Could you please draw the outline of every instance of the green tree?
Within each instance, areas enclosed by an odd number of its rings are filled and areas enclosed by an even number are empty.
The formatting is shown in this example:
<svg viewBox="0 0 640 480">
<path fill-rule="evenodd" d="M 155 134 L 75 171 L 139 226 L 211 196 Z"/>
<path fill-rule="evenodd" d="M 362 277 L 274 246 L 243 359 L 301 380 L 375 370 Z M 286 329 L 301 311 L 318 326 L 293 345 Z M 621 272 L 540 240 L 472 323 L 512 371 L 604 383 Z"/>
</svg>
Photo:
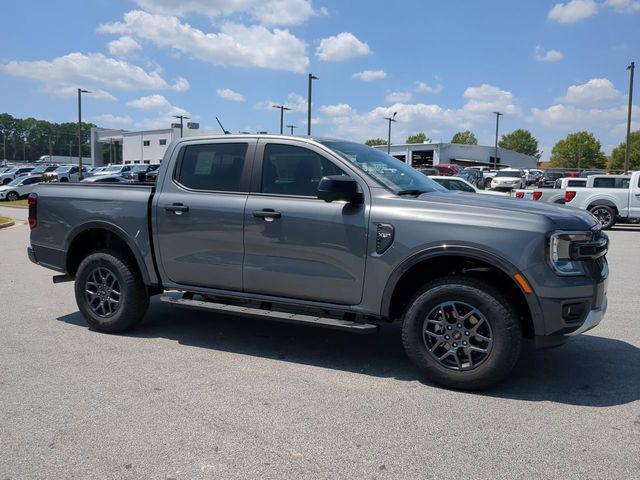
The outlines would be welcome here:
<svg viewBox="0 0 640 480">
<path fill-rule="evenodd" d="M 502 148 L 518 152 L 524 154 L 539 157 L 540 153 L 538 150 L 538 141 L 528 130 L 518 129 L 510 133 L 502 135 L 499 145 Z"/>
<path fill-rule="evenodd" d="M 451 140 L 451 143 L 460 144 L 477 145 L 478 143 L 477 139 L 473 132 L 468 130 L 464 131 L 458 132 L 454 134 Z"/>
<path fill-rule="evenodd" d="M 364 142 L 366 145 L 371 146 L 383 145 L 387 145 L 387 141 L 383 139 L 379 138 L 372 138 L 374 139 L 369 139 Z"/>
<path fill-rule="evenodd" d="M 423 132 L 419 132 L 418 134 L 412 135 L 407 138 L 405 143 L 410 144 L 420 143 L 431 142 L 431 139 L 427 137 L 425 133 Z"/>
<path fill-rule="evenodd" d="M 33 118 L 20 119 L 14 117 L 7 113 L 1 113 L 0 118 L 0 136 L 6 135 L 6 160 L 37 160 L 40 156 L 49 154 L 49 141 L 51 141 L 53 155 L 69 155 L 70 143 L 72 155 L 77 156 L 78 149 L 77 130 L 77 124 L 73 122 L 59 124 Z M 83 122 L 82 127 L 82 154 L 86 157 L 90 156 L 90 131 L 94 124 Z"/>
<path fill-rule="evenodd" d="M 640 130 L 630 133 L 629 168 L 631 170 L 640 170 Z M 609 170 L 624 170 L 625 152 L 626 142 L 622 142 L 618 147 L 614 148 L 609 159 L 607 166 Z"/>
<path fill-rule="evenodd" d="M 550 164 L 552 167 L 565 168 L 596 169 L 604 168 L 606 159 L 605 155 L 601 150 L 601 144 L 591 132 L 581 131 L 569 135 L 556 143 L 552 150 Z"/>
</svg>

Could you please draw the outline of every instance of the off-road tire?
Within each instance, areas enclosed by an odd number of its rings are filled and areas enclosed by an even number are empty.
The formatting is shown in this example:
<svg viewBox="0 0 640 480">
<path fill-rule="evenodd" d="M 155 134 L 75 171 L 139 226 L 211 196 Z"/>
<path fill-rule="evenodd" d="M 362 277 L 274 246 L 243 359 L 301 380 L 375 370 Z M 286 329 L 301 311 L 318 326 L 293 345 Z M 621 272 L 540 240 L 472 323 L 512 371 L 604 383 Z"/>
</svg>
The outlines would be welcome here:
<svg viewBox="0 0 640 480">
<path fill-rule="evenodd" d="M 136 266 L 128 259 L 118 252 L 110 250 L 101 250 L 88 255 L 80 264 L 77 271 L 75 281 L 75 294 L 77 305 L 90 327 L 101 332 L 114 333 L 123 332 L 132 328 L 142 321 L 149 305 L 149 296 L 142 279 Z M 112 273 L 119 285 L 120 296 L 118 307 L 112 315 L 106 317 L 99 314 L 91 307 L 87 294 L 87 279 L 97 268 L 103 268 Z"/>
<path fill-rule="evenodd" d="M 522 339 L 522 328 L 515 308 L 504 295 L 492 286 L 476 278 L 457 276 L 450 276 L 437 279 L 427 284 L 417 292 L 409 303 L 404 315 L 402 333 L 402 341 L 407 354 L 429 381 L 445 387 L 464 390 L 478 390 L 488 388 L 502 381 L 512 370 L 520 355 Z M 444 302 L 462 302 L 473 306 L 483 314 L 490 325 L 493 343 L 486 359 L 471 370 L 454 370 L 445 366 L 429 352 L 423 331 L 426 319 L 430 312 Z"/>
</svg>

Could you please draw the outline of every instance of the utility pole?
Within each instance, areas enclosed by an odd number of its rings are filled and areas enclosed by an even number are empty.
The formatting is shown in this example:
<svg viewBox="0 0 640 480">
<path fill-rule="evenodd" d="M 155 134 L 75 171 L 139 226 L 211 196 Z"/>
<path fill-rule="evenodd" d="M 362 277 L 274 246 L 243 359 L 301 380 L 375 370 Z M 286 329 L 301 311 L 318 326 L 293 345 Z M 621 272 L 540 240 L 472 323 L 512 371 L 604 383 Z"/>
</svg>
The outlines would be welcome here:
<svg viewBox="0 0 640 480">
<path fill-rule="evenodd" d="M 287 111 L 292 109 L 282 105 L 273 105 L 273 109 L 274 108 L 280 109 L 280 132 L 281 136 L 283 134 L 284 122 L 284 111 L 287 110 Z"/>
<path fill-rule="evenodd" d="M 307 135 L 311 137 L 311 119 L 312 99 L 312 80 L 318 80 L 318 78 L 309 72 L 308 77 L 308 94 L 307 129 Z"/>
<path fill-rule="evenodd" d="M 72 149 L 73 143 L 71 140 L 69 143 L 69 160 L 71 163 L 72 159 Z"/>
<path fill-rule="evenodd" d="M 628 108 L 627 131 L 626 137 L 625 158 L 625 164 L 624 166 L 625 174 L 628 174 L 629 170 L 630 142 L 631 125 L 632 109 L 633 85 L 634 73 L 635 67 L 635 63 L 631 62 L 627 68 L 630 72 L 629 94 L 628 103 Z"/>
<path fill-rule="evenodd" d="M 391 140 L 391 126 L 392 122 L 396 122 L 395 118 L 397 114 L 395 111 L 391 117 L 385 117 L 384 119 L 388 121 L 388 136 L 387 149 L 387 153 L 390 154 Z"/>
<path fill-rule="evenodd" d="M 78 176 L 80 182 L 83 178 L 82 172 L 83 168 L 82 161 L 83 163 L 82 152 L 82 122 L 81 105 L 82 93 L 93 93 L 89 91 L 79 88 L 78 89 L 78 127 L 77 131 L 78 137 L 78 169 L 79 167 Z"/>
<path fill-rule="evenodd" d="M 183 136 L 183 120 L 186 119 L 190 119 L 190 117 L 183 115 L 175 115 L 172 117 L 179 119 L 180 121 L 180 138 L 184 137 Z"/>
<path fill-rule="evenodd" d="M 53 157 L 52 152 L 53 151 L 52 144 L 52 136 L 50 132 L 49 135 L 49 142 L 48 140 L 49 148 L 49 162 L 53 162 L 52 157 Z"/>
<path fill-rule="evenodd" d="M 293 137 L 294 133 L 294 129 L 299 127 L 292 124 L 293 125 L 287 125 L 287 128 L 290 128 L 290 133 Z"/>
<path fill-rule="evenodd" d="M 6 131 L 3 130 L 2 132 L 3 136 L 3 166 L 7 167 L 6 166 L 7 159 L 6 154 Z"/>
<path fill-rule="evenodd" d="M 499 124 L 499 119 L 502 114 L 503 116 L 503 114 L 497 111 L 496 112 L 492 112 L 496 115 L 496 127 L 495 138 L 494 159 L 494 169 L 497 169 L 498 157 L 498 146 Z"/>
</svg>

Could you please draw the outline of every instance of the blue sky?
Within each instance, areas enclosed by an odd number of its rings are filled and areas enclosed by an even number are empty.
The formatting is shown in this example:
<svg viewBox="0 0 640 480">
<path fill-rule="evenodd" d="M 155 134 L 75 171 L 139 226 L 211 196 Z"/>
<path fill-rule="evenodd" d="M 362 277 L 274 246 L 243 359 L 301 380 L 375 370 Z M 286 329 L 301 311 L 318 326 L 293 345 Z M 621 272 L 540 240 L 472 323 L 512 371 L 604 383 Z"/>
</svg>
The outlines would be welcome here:
<svg viewBox="0 0 640 480">
<path fill-rule="evenodd" d="M 593 130 L 607 152 L 624 139 L 629 61 L 637 60 L 640 47 L 640 0 L 502 1 L 425 1 L 411 0 L 390 2 L 314 0 L 110 0 L 24 1 L 4 4 L 0 44 L 0 110 L 21 117 L 31 116 L 56 121 L 72 121 L 76 118 L 75 89 L 80 86 L 97 92 L 83 101 L 84 118 L 102 126 L 129 129 L 168 127 L 172 114 L 187 113 L 205 129 L 218 129 L 214 117 L 219 116 L 228 130 L 279 131 L 279 115 L 270 105 L 281 102 L 293 108 L 284 119 L 306 132 L 306 74 L 311 71 L 320 78 L 314 85 L 314 133 L 358 140 L 386 136 L 385 116 L 398 111 L 392 142 L 401 142 L 411 133 L 422 131 L 435 140 L 449 141 L 454 132 L 468 128 L 475 132 L 481 143 L 493 143 L 495 110 L 502 110 L 501 132 L 528 127 L 539 140 L 546 159 L 556 141 L 574 130 Z M 634 122 L 640 121 L 640 102 L 635 101 Z"/>
</svg>

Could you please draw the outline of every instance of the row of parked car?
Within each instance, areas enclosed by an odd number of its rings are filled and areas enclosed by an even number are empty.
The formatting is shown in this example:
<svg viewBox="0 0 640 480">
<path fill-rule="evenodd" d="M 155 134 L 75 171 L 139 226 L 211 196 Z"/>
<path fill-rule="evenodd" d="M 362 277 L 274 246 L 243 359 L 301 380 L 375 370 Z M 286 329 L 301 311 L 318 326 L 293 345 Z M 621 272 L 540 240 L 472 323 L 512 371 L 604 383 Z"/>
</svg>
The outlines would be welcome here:
<svg viewBox="0 0 640 480">
<path fill-rule="evenodd" d="M 126 165 L 115 165 L 99 167 L 82 167 L 82 181 L 78 165 L 41 164 L 37 165 L 0 167 L 0 200 L 14 201 L 27 196 L 38 183 L 45 182 L 59 182 L 64 183 L 71 182 L 114 183 L 140 181 L 155 181 L 159 165 L 140 164 Z"/>
</svg>

